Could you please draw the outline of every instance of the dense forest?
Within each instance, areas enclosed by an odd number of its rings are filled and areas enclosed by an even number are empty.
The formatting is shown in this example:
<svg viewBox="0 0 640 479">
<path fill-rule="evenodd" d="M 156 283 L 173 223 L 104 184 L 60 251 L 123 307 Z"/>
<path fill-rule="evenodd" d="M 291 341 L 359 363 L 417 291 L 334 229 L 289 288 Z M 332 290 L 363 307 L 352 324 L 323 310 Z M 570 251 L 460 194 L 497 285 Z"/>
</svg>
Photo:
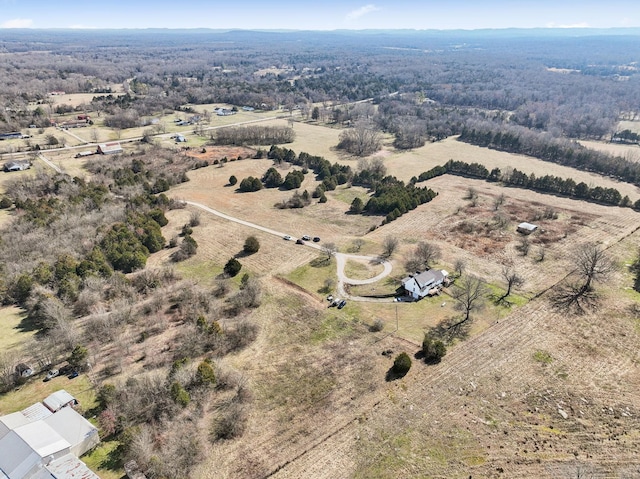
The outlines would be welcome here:
<svg viewBox="0 0 640 479">
<path fill-rule="evenodd" d="M 469 120 L 484 120 L 546 132 L 555 137 L 608 139 L 614 135 L 619 118 L 636 118 L 640 101 L 640 78 L 636 64 L 640 49 L 635 31 L 620 30 L 605 36 L 599 31 L 584 30 L 571 36 L 561 32 L 518 31 L 497 33 L 447 32 L 365 32 L 288 33 L 233 31 L 112 31 L 92 32 L 91 36 L 75 31 L 18 31 L 4 32 L 0 42 L 3 61 L 0 70 L 3 88 L 0 94 L 0 131 L 13 131 L 34 123 L 41 126 L 52 113 L 50 91 L 97 93 L 95 99 L 82 107 L 83 111 L 95 111 L 117 121 L 139 122 L 141 117 L 166 108 L 175 109 L 185 104 L 220 102 L 266 109 L 298 109 L 308 118 L 339 122 L 375 117 L 379 127 L 396 135 L 396 147 L 410 148 L 460 132 Z M 339 106 L 345 102 L 374 98 L 380 105 L 377 114 L 367 105 Z M 97 95 L 111 92 L 113 84 L 124 84 L 127 95 L 120 97 Z"/>
</svg>

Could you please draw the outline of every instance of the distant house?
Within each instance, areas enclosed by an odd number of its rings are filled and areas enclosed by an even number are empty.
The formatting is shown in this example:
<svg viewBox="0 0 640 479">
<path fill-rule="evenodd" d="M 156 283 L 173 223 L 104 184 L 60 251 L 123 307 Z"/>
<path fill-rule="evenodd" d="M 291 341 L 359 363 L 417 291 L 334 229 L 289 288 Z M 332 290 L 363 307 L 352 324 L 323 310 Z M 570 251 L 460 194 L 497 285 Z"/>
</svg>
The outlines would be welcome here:
<svg viewBox="0 0 640 479">
<path fill-rule="evenodd" d="M 73 407 L 77 405 L 78 401 L 70 394 L 65 390 L 60 390 L 53 393 L 43 400 L 43 403 L 48 409 L 54 413 L 61 410 L 61 409 L 69 406 Z"/>
<path fill-rule="evenodd" d="M 21 377 L 23 378 L 27 378 L 33 375 L 34 373 L 33 369 L 28 365 L 25 363 L 19 363 L 15 368 L 16 374 Z"/>
<path fill-rule="evenodd" d="M 528 235 L 532 233 L 537 230 L 538 226 L 527 222 L 521 222 L 517 227 L 517 232 L 522 233 L 520 234 Z"/>
<path fill-rule="evenodd" d="M 5 163 L 3 166 L 3 170 L 6 172 L 23 171 L 29 169 L 31 165 L 30 161 L 26 160 L 15 160 Z"/>
<path fill-rule="evenodd" d="M 411 296 L 414 299 L 420 299 L 426 296 L 431 296 L 439 294 L 441 286 L 449 284 L 448 272 L 444 270 L 431 269 L 407 277 L 402 280 L 402 285 L 407 294 Z"/>
<path fill-rule="evenodd" d="M 119 142 L 111 142 L 107 143 L 103 143 L 98 145 L 97 153 L 107 155 L 114 154 L 122 154 L 123 150 Z"/>
</svg>

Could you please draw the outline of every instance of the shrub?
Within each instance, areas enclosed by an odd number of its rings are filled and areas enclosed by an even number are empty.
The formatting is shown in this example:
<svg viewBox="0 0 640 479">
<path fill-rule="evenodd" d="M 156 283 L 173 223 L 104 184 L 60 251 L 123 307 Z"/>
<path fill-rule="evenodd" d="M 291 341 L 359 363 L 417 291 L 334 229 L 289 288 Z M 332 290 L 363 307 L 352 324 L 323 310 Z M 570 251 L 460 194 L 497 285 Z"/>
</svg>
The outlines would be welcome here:
<svg viewBox="0 0 640 479">
<path fill-rule="evenodd" d="M 243 251 L 247 254 L 252 254 L 257 253 L 260 247 L 260 244 L 258 240 L 255 236 L 250 236 L 246 238 L 243 248 Z"/>
<path fill-rule="evenodd" d="M 189 224 L 191 227 L 195 227 L 200 225 L 201 221 L 200 216 L 200 212 L 197 211 L 192 213 L 190 217 Z"/>
<path fill-rule="evenodd" d="M 240 271 L 242 267 L 241 263 L 237 260 L 234 258 L 232 258 L 225 264 L 224 269 L 224 273 L 231 277 L 233 277 L 237 275 Z"/>
<path fill-rule="evenodd" d="M 234 175 L 231 175 L 229 179 L 229 184 L 232 186 L 236 185 L 238 180 L 237 179 Z"/>
<path fill-rule="evenodd" d="M 361 214 L 364 209 L 364 204 L 361 198 L 357 197 L 355 197 L 350 206 L 350 212 L 356 214 Z"/>
<path fill-rule="evenodd" d="M 176 381 L 172 384 L 170 393 L 173 400 L 175 402 L 181 406 L 186 407 L 189 403 L 191 398 L 189 394 L 180 383 Z"/>
<path fill-rule="evenodd" d="M 392 368 L 394 373 L 399 376 L 403 376 L 407 374 L 411 367 L 412 362 L 408 354 L 402 352 L 395 358 L 394 363 Z"/>
<path fill-rule="evenodd" d="M 239 188 L 240 192 L 252 192 L 259 191 L 263 187 L 262 183 L 259 178 L 249 176 L 241 181 Z"/>
<path fill-rule="evenodd" d="M 209 386 L 215 384 L 216 379 L 214 369 L 208 361 L 204 361 L 199 364 L 196 373 L 196 383 L 201 386 Z"/>
<path fill-rule="evenodd" d="M 101 409 L 106 409 L 109 405 L 113 404 L 115 400 L 117 395 L 117 391 L 114 385 L 109 383 L 105 383 L 98 391 L 97 396 L 97 401 Z"/>
<path fill-rule="evenodd" d="M 370 331 L 373 332 L 378 332 L 383 330 L 384 326 L 384 321 L 378 318 L 379 319 L 374 320 L 373 324 L 370 327 Z"/>
<path fill-rule="evenodd" d="M 431 363 L 435 363 L 439 362 L 446 354 L 446 346 L 442 341 L 438 340 L 434 340 L 426 334 L 425 335 L 422 345 L 422 350 L 424 357 L 425 362 Z"/>
<path fill-rule="evenodd" d="M 0 209 L 6 209 L 11 207 L 13 203 L 12 202 L 8 197 L 4 196 L 0 200 Z"/>
</svg>

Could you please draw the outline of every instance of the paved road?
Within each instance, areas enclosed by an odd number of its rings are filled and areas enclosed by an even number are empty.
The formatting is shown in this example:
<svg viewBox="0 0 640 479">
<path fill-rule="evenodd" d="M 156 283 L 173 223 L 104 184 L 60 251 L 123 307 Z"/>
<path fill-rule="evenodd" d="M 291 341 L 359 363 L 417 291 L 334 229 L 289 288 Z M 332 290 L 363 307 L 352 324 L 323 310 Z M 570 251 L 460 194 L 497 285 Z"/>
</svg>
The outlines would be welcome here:
<svg viewBox="0 0 640 479">
<path fill-rule="evenodd" d="M 379 257 L 339 253 L 337 252 L 333 255 L 336 257 L 338 282 L 337 287 L 337 293 L 340 297 L 357 301 L 378 302 L 393 302 L 393 298 L 373 298 L 354 296 L 347 294 L 344 288 L 344 284 L 361 285 L 374 283 L 382 279 L 390 274 L 392 270 L 392 266 L 390 262 Z M 383 272 L 372 278 L 361 280 L 346 278 L 344 271 L 347 259 L 359 260 L 363 260 L 380 263 L 384 268 Z M 193 206 L 227 220 L 277 236 L 284 238 L 286 233 L 269 228 L 225 214 L 200 203 L 189 201 L 185 201 L 186 204 Z M 305 241 L 303 245 L 323 252 L 323 246 L 312 242 Z M 295 241 L 299 238 L 291 237 L 291 241 Z"/>
</svg>

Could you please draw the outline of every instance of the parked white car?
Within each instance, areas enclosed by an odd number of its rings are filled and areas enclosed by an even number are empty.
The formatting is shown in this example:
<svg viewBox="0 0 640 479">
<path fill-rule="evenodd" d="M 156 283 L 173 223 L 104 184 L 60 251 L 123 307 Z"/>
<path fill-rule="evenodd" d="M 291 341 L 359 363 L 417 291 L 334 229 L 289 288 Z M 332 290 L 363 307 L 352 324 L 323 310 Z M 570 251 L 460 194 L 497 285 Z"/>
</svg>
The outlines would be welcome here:
<svg viewBox="0 0 640 479">
<path fill-rule="evenodd" d="M 53 369 L 49 371 L 48 372 L 44 380 L 45 382 L 49 381 L 55 377 L 59 375 L 59 371 L 57 369 Z"/>
</svg>

